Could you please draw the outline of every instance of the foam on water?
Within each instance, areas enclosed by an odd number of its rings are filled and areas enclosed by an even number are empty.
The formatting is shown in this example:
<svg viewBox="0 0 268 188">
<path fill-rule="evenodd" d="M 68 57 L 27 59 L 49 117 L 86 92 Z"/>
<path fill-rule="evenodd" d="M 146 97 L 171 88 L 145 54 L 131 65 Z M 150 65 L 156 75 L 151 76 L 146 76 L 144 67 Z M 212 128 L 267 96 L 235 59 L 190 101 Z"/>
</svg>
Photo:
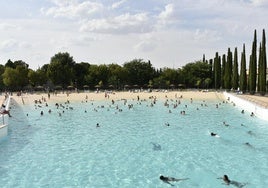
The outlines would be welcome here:
<svg viewBox="0 0 268 188">
<path fill-rule="evenodd" d="M 12 108 L 12 117 L 9 124 L 9 136 L 0 143 L 0 177 L 1 187 L 136 187 L 158 187 L 169 186 L 159 180 L 159 174 L 180 178 L 190 178 L 184 181 L 175 182 L 174 185 L 180 187 L 204 187 L 209 188 L 224 187 L 222 180 L 216 179 L 224 174 L 228 174 L 230 179 L 243 183 L 249 183 L 244 187 L 268 187 L 268 129 L 267 122 L 259 119 L 250 117 L 249 113 L 241 114 L 239 109 L 230 104 L 222 103 L 216 109 L 216 104 L 222 101 L 194 101 L 182 100 L 176 109 L 171 105 L 176 102 L 169 100 L 169 108 L 164 105 L 164 101 L 158 101 L 152 108 L 149 101 L 142 102 L 130 101 L 126 104 L 133 104 L 133 108 L 128 108 L 123 101 L 116 101 L 113 106 L 111 102 L 75 103 L 70 104 L 75 110 L 65 109 L 58 109 L 52 104 L 35 109 L 33 105 L 25 106 L 21 108 L 17 106 Z M 210 136 L 210 131 L 219 134 L 218 138 Z M 40 115 L 40 110 L 44 110 L 44 116 Z M 180 111 L 185 111 L 187 115 L 181 115 Z M 47 113 L 49 109 L 53 110 L 51 114 Z M 98 122 L 100 127 L 95 127 Z M 246 141 L 251 145 L 245 145 Z M 229 125 L 225 127 L 224 122 Z M 61 116 L 57 113 L 61 111 Z M 121 113 L 118 109 L 122 109 Z"/>
</svg>

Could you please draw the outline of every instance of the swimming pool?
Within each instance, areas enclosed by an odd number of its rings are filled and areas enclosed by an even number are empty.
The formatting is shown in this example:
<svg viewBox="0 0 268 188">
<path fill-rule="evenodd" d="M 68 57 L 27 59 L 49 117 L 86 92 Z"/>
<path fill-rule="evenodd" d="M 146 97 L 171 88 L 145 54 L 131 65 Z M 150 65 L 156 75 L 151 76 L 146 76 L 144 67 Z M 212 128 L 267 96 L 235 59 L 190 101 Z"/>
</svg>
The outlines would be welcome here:
<svg viewBox="0 0 268 188">
<path fill-rule="evenodd" d="M 53 102 L 47 108 L 43 103 L 40 107 L 32 105 L 20 107 L 15 104 L 12 105 L 12 117 L 9 121 L 9 136 L 0 142 L 0 177 L 1 187 L 134 187 L 170 187 L 159 179 L 160 174 L 180 178 L 190 178 L 184 181 L 174 182 L 176 187 L 203 187 L 207 188 L 224 187 L 223 180 L 216 179 L 227 173 L 230 179 L 243 183 L 249 183 L 244 187 L 268 187 L 268 127 L 266 121 L 251 117 L 249 113 L 241 114 L 241 109 L 220 101 L 199 101 L 181 100 L 181 104 L 174 108 L 175 100 L 170 99 L 165 106 L 163 100 L 159 100 L 152 106 L 150 100 L 140 102 L 132 100 L 127 101 L 121 100 L 114 103 L 100 101 L 65 104 L 57 109 Z M 220 137 L 210 137 L 210 132 L 216 132 Z M 180 111 L 186 111 L 185 115 L 181 115 Z M 101 127 L 95 127 L 98 122 Z M 71 106 L 73 110 L 65 108 Z M 42 110 L 44 115 L 39 115 Z M 225 127 L 224 122 L 229 125 Z M 246 145 L 247 141 L 251 145 Z M 49 108 L 52 112 L 48 113 Z"/>
</svg>

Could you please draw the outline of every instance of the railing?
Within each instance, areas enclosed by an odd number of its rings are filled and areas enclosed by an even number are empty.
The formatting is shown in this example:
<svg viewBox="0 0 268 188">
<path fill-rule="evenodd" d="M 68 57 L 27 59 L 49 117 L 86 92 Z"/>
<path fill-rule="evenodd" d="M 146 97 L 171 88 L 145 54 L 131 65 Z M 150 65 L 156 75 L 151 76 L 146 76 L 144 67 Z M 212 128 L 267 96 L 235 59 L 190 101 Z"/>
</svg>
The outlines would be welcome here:
<svg viewBox="0 0 268 188">
<path fill-rule="evenodd" d="M 6 137 L 8 133 L 8 123 L 9 122 L 5 121 L 5 117 L 9 117 L 8 114 L 1 114 L 2 118 L 2 123 L 0 123 L 0 141 L 1 139 Z M 7 96 L 4 101 L 3 104 L 4 106 L 5 104 L 5 108 L 4 110 L 8 111 L 9 109 L 10 103 L 10 99 L 11 99 L 10 95 L 7 95 Z"/>
</svg>

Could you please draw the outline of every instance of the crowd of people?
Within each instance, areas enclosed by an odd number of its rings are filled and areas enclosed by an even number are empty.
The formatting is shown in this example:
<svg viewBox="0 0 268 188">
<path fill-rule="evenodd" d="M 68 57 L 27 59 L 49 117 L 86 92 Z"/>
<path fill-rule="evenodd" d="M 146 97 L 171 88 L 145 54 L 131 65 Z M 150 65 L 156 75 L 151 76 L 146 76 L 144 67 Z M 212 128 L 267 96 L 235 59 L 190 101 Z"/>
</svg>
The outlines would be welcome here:
<svg viewBox="0 0 268 188">
<path fill-rule="evenodd" d="M 36 110 L 37 109 L 41 109 L 40 115 L 43 116 L 45 113 L 42 107 L 47 107 L 49 115 L 55 110 L 59 114 L 57 115 L 62 116 L 66 110 L 74 110 L 69 100 L 63 103 L 55 103 L 55 108 L 51 107 L 48 103 L 49 97 L 48 100 L 44 96 L 40 99 L 34 100 Z M 135 108 L 136 103 L 140 105 L 144 102 L 147 102 L 147 107 L 154 107 L 159 100 L 154 96 L 149 97 L 149 99 L 141 99 L 138 95 L 135 101 L 135 99 L 130 100 L 124 99 L 119 100 L 123 101 L 123 105 L 127 106 L 127 109 L 130 110 Z M 171 109 L 175 110 L 175 109 L 181 105 L 181 100 L 183 100 L 183 96 L 177 97 L 176 94 L 175 98 L 171 99 L 166 96 L 166 98 L 164 101 L 164 107 L 168 108 L 168 113 L 173 113 Z M 174 185 L 170 182 L 182 181 L 183 180 L 187 180 L 190 178 L 175 178 L 161 175 L 160 180 L 171 185 Z M 226 185 L 232 185 L 238 187 L 242 187 L 246 185 L 245 183 L 238 183 L 240 182 L 230 180 L 226 174 L 220 179 L 224 179 L 223 180 Z M 116 109 L 115 113 L 119 113 L 123 111 L 123 109 L 118 103 L 118 101 L 110 100 L 111 104 L 108 105 L 108 110 Z M 192 97 L 190 100 L 190 104 L 184 106 L 178 115 L 188 115 L 187 110 L 189 105 L 193 103 Z M 89 103 L 94 104 L 94 101 L 89 101 L 87 96 L 80 101 L 83 103 Z M 103 105 L 94 107 L 94 112 L 98 112 L 100 108 L 101 109 L 106 107 Z M 210 132 L 210 136 L 215 137 L 220 137 L 216 132 Z M 226 127 L 231 127 L 225 120 L 221 123 Z M 204 100 L 200 105 L 200 107 L 208 107 Z M 100 122 L 96 122 L 96 128 L 100 128 L 102 127 Z M 167 121 L 164 125 L 168 127 L 172 125 Z M 157 144 L 154 144 L 154 148 L 161 148 L 161 146 Z M 220 108 L 221 103 L 215 105 L 216 109 Z M 105 93 L 105 98 L 109 100 L 109 96 Z M 245 144 L 249 146 L 253 146 L 247 142 Z M 84 112 L 86 113 L 88 112 L 85 108 Z M 200 110 L 197 107 L 196 110 Z"/>
</svg>

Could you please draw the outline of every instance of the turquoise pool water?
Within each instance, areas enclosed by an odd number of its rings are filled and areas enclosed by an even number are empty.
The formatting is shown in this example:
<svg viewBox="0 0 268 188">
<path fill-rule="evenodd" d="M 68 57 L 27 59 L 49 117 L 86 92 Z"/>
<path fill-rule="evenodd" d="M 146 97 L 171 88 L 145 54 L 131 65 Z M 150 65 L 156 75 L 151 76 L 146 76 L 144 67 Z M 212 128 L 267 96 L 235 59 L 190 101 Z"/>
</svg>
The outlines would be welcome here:
<svg viewBox="0 0 268 188">
<path fill-rule="evenodd" d="M 27 105 L 22 108 L 13 103 L 12 108 L 12 117 L 9 121 L 9 136 L 0 142 L 0 179 L 1 187 L 110 187 L 114 188 L 123 187 L 131 188 L 144 187 L 168 187 L 172 186 L 159 180 L 159 174 L 179 178 L 190 178 L 186 180 L 172 183 L 176 187 L 182 187 L 186 188 L 197 187 L 209 188 L 224 187 L 223 181 L 217 178 L 227 174 L 230 179 L 242 183 L 249 183 L 244 187 L 265 188 L 268 184 L 268 122 L 250 116 L 250 112 L 240 113 L 241 109 L 220 101 L 198 101 L 182 100 L 176 109 L 173 105 L 177 102 L 169 99 L 169 107 L 164 105 L 164 100 L 157 101 L 155 105 L 151 106 L 151 101 L 128 101 L 125 105 L 123 101 L 115 101 L 114 105 L 110 102 L 95 102 L 62 104 L 66 107 L 71 106 L 73 110 L 60 107 L 58 110 L 51 102 L 47 108 L 43 103 L 40 108 L 33 105 Z M 210 137 L 210 132 L 216 132 L 220 137 Z M 185 111 L 186 115 L 181 115 L 180 111 Z M 129 109 L 128 105 L 132 103 L 133 107 Z M 224 121 L 230 126 L 222 125 Z M 47 113 L 50 108 L 52 110 L 51 114 Z M 101 127 L 95 127 L 98 122 Z M 39 115 L 42 110 L 44 115 Z M 250 142 L 250 146 L 244 144 Z M 217 103 L 221 104 L 216 108 Z"/>
</svg>

